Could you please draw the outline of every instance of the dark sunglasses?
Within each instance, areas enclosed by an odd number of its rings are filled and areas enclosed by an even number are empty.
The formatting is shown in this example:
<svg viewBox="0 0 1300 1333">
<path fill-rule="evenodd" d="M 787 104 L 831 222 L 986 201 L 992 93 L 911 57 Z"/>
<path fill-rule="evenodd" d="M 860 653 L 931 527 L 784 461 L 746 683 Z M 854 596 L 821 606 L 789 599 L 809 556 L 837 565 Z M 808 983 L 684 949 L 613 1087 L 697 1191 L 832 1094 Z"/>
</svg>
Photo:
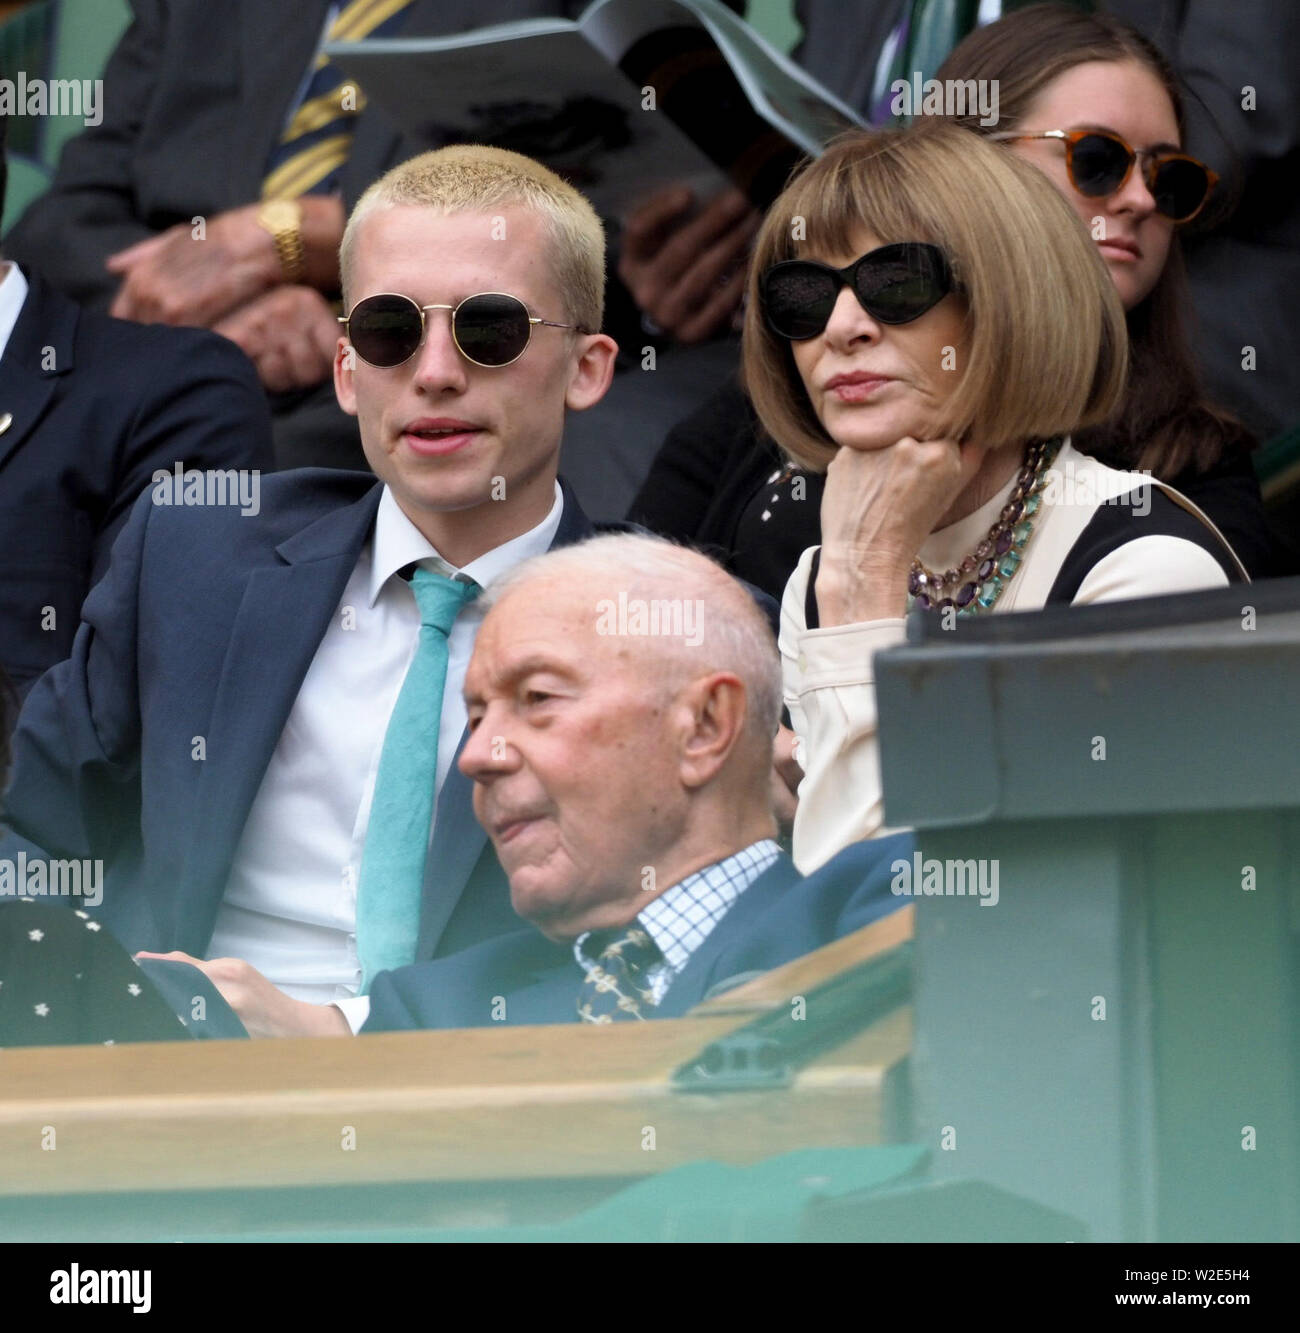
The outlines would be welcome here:
<svg viewBox="0 0 1300 1333">
<path fill-rule="evenodd" d="M 955 287 L 948 262 L 940 248 L 927 243 L 901 242 L 876 248 L 841 270 L 812 260 L 788 260 L 772 266 L 763 274 L 760 283 L 761 306 L 769 329 L 782 338 L 800 342 L 824 332 L 842 287 L 848 285 L 867 313 L 880 322 L 893 325 L 909 323 L 927 312 Z"/>
<path fill-rule="evenodd" d="M 457 305 L 433 304 L 422 307 L 410 297 L 392 293 L 375 294 L 358 301 L 347 316 L 338 316 L 357 355 L 370 365 L 390 369 L 410 359 L 419 347 L 425 334 L 426 310 L 451 310 L 451 333 L 457 349 L 469 362 L 486 367 L 504 367 L 519 359 L 528 345 L 534 325 L 588 331 L 578 326 L 531 317 L 525 304 L 518 298 L 505 293 L 487 292 L 469 296 Z"/>
<path fill-rule="evenodd" d="M 993 140 L 1056 139 L 1065 142 L 1067 172 L 1076 190 L 1087 197 L 1105 197 L 1124 187 L 1138 158 L 1144 158 L 1143 177 L 1159 213 L 1177 223 L 1189 222 L 1205 205 L 1218 180 L 1217 174 L 1199 160 L 1174 150 L 1135 150 L 1119 136 L 1105 131 L 1090 130 L 1064 131 L 1057 130 L 1025 133 L 1010 131 L 990 135 Z"/>
</svg>

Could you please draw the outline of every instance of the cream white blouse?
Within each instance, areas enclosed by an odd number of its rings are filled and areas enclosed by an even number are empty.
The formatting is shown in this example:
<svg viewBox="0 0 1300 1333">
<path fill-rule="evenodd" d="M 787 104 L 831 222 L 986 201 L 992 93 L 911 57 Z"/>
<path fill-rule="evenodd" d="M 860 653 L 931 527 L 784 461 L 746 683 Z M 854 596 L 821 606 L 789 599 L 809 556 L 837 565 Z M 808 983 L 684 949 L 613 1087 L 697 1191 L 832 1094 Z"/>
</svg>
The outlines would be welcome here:
<svg viewBox="0 0 1300 1333">
<path fill-rule="evenodd" d="M 805 770 L 794 827 L 792 855 L 801 873 L 809 874 L 850 843 L 894 831 L 884 828 L 874 683 L 874 653 L 905 640 L 903 618 L 813 629 L 806 628 L 805 607 L 814 547 L 804 553 L 784 592 L 779 640 L 785 698 L 799 743 L 797 754 Z M 992 609 L 996 613 L 1042 608 L 1066 558 L 1103 502 L 1130 493 L 1153 479 L 1141 474 L 1112 469 L 1075 450 L 1067 440 L 1049 469 L 1041 507 L 1018 568 Z M 1222 565 L 1206 550 L 1181 536 L 1147 535 L 1135 538 L 1102 558 L 1086 575 L 1072 603 L 1084 604 L 1176 593 L 1227 585 Z M 1015 479 L 974 513 L 930 535 L 918 553 L 923 564 L 938 571 L 959 565 L 983 538 L 1002 510 L 1015 484 Z M 1157 482 L 1165 492 L 1204 521 L 1210 533 L 1218 534 L 1212 523 L 1183 497 Z"/>
</svg>

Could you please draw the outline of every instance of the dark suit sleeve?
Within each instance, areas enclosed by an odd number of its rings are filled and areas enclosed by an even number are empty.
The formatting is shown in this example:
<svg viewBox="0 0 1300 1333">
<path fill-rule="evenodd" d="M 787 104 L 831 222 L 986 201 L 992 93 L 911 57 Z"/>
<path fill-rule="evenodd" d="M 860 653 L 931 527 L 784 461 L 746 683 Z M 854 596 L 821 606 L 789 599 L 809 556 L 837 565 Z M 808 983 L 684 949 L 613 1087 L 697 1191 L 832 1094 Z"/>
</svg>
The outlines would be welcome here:
<svg viewBox="0 0 1300 1333">
<path fill-rule="evenodd" d="M 360 1032 L 368 1033 L 442 1027 L 436 1004 L 442 965 L 440 961 L 414 964 L 409 967 L 380 973 L 371 985 L 369 1014 Z"/>
<path fill-rule="evenodd" d="M 137 651 L 138 589 L 152 503 L 147 492 L 139 501 L 117 540 L 107 576 L 87 596 L 71 656 L 45 673 L 28 694 L 12 740 L 12 772 L 0 822 L 53 856 L 111 861 L 124 841 L 138 836 L 141 813 L 139 777 L 140 720 Z"/>
<path fill-rule="evenodd" d="M 731 381 L 670 430 L 628 512 L 628 519 L 660 535 L 687 542 L 698 539 L 714 496 L 733 471 L 738 433 L 752 441 L 752 410 L 738 383 Z"/>
<path fill-rule="evenodd" d="M 131 509 L 159 469 L 170 472 L 176 460 L 191 469 L 273 469 L 270 410 L 252 364 L 236 345 L 217 335 L 197 330 L 177 330 L 167 333 L 170 354 L 163 364 L 152 364 L 140 389 L 141 405 L 124 440 L 117 467 L 118 479 L 114 496 L 96 538 L 91 583 L 97 582 L 107 569 L 110 550 Z"/>
<path fill-rule="evenodd" d="M 848 891 L 836 916 L 832 938 L 840 938 L 856 931 L 905 905 L 908 900 L 892 893 L 890 885 L 895 875 L 894 863 L 900 860 L 910 865 L 915 847 L 914 836 L 909 833 L 900 833 L 858 844 L 840 855 L 846 858 Z"/>
<path fill-rule="evenodd" d="M 132 0 L 133 19 L 104 69 L 103 119 L 98 126 L 86 127 L 65 145 L 51 189 L 31 204 L 5 238 L 5 256 L 33 267 L 66 293 L 90 306 L 106 308 L 120 280 L 104 271 L 105 258 L 153 233 L 136 214 L 132 180 L 132 160 L 140 126 L 155 90 L 165 24 L 163 0 Z"/>
<path fill-rule="evenodd" d="M 1278 168 L 1300 148 L 1300 86 L 1295 77 L 1295 60 L 1300 48 L 1300 15 L 1295 6 L 1228 6 L 1213 0 L 1186 0 L 1177 19 L 1177 31 L 1141 22 L 1143 6 L 1120 2 L 1109 5 L 1126 17 L 1136 17 L 1163 49 L 1194 94 L 1188 100 L 1189 151 L 1204 153 L 1214 166 L 1236 167 L 1250 182 L 1263 173 L 1274 176 L 1277 185 L 1285 187 Z M 1243 107 L 1245 86 L 1256 89 L 1254 108 Z M 1225 163 L 1222 155 L 1225 136 L 1237 160 Z"/>
<path fill-rule="evenodd" d="M 915 843 L 910 834 L 899 834 L 851 845 L 816 872 L 789 890 L 781 901 L 762 915 L 753 930 L 717 956 L 700 993 L 709 993 L 730 979 L 777 968 L 859 929 L 901 907 L 907 900 L 891 894 L 892 864 L 897 857 L 910 860 Z"/>
<path fill-rule="evenodd" d="M 492 997 L 505 994 L 509 984 L 490 961 L 500 955 L 497 941 L 489 941 L 445 958 L 421 962 L 378 974 L 370 988 L 370 1012 L 361 1033 L 485 1026 L 492 1025 Z"/>
<path fill-rule="evenodd" d="M 577 990 L 577 980 L 572 980 L 568 1001 L 557 1008 L 519 1002 L 516 997 L 520 988 L 536 978 L 536 974 L 566 963 L 575 969 L 568 946 L 556 946 L 531 927 L 523 927 L 442 958 L 379 973 L 370 988 L 370 1013 L 361 1033 L 423 1029 L 439 1029 L 563 1021 L 573 1017 L 572 996 Z"/>
</svg>

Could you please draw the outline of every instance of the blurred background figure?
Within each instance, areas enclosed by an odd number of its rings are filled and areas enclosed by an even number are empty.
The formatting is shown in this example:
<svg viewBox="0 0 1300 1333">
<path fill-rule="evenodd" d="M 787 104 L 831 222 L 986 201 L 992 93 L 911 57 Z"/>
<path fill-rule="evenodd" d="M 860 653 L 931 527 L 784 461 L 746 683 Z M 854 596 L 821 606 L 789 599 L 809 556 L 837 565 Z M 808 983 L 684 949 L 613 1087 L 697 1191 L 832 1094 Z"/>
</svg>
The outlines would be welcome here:
<svg viewBox="0 0 1300 1333">
<path fill-rule="evenodd" d="M 7 252 L 73 298 L 127 319 L 213 328 L 236 341 L 253 360 L 274 411 L 276 458 L 281 467 L 311 464 L 365 468 L 359 434 L 335 402 L 330 371 L 337 333 L 333 303 L 339 293 L 338 250 L 346 214 L 369 183 L 415 150 L 361 97 L 343 99 L 344 72 L 325 61 L 319 49 L 329 38 L 385 37 L 411 31 L 443 32 L 504 18 L 553 13 L 561 4 L 494 0 L 473 4 L 440 0 L 301 0 L 286 6 L 231 0 L 217 11 L 205 0 L 134 0 L 127 15 L 120 4 L 62 0 L 49 12 L 53 35 L 69 20 L 102 28 L 117 21 L 121 33 L 104 69 L 103 120 L 68 139 L 49 189 L 36 198 L 6 234 Z"/>
<path fill-rule="evenodd" d="M 1205 0 L 1111 0 L 1102 7 L 1133 24 L 1163 53 L 1184 88 L 1185 148 L 1213 165 L 1224 179 L 1227 216 L 1189 234 L 1185 248 L 1197 321 L 1196 352 L 1208 396 L 1233 410 L 1262 442 L 1300 424 L 1300 396 L 1289 353 L 1300 341 L 1300 205 L 1295 183 L 1300 174 L 1300 6 L 1248 0 L 1227 5 Z M 1249 347 L 1256 352 L 1252 368 L 1247 368 Z"/>
<path fill-rule="evenodd" d="M 277 466 L 366 467 L 355 423 L 338 410 L 330 381 L 339 283 L 337 253 L 345 216 L 370 181 L 417 152 L 452 140 L 448 133 L 413 141 L 365 98 L 320 51 L 325 41 L 451 34 L 507 21 L 580 16 L 589 0 L 296 0 L 291 6 L 227 0 L 218 10 L 203 0 L 48 0 L 21 13 L 0 36 L 0 52 L 48 75 L 93 77 L 105 52 L 103 120 L 68 137 L 47 190 L 38 193 L 35 169 L 27 178 L 32 200 L 20 216 L 8 218 L 7 252 L 73 298 L 127 319 L 212 328 L 237 342 L 254 361 L 273 410 Z M 566 438 L 566 474 L 592 517 L 621 519 L 668 427 L 704 398 L 738 363 L 738 341 L 729 326 L 742 290 L 744 250 L 756 224 L 732 237 L 736 199 L 726 195 L 698 224 L 711 236 L 727 232 L 720 270 L 731 269 L 729 307 L 719 320 L 694 318 L 681 330 L 646 325 L 628 290 L 612 282 L 606 328 L 624 347 L 614 388 L 606 401 Z M 635 230 L 643 263 L 669 241 L 654 219 Z M 687 304 L 710 296 L 697 273 L 681 275 Z M 654 375 L 642 372 L 642 348 L 658 352 Z M 669 268 L 679 263 L 680 240 L 666 255 Z"/>
<path fill-rule="evenodd" d="M 21 698 L 47 668 L 68 657 L 86 594 L 106 569 L 112 544 L 132 505 L 160 471 L 172 479 L 177 464 L 188 474 L 207 469 L 258 471 L 271 467 L 269 414 L 252 366 L 235 345 L 207 331 L 147 328 L 87 311 L 48 286 L 40 276 L 0 254 L 0 663 Z M 4 138 L 9 118 L 0 116 L 0 206 L 5 188 Z"/>
</svg>

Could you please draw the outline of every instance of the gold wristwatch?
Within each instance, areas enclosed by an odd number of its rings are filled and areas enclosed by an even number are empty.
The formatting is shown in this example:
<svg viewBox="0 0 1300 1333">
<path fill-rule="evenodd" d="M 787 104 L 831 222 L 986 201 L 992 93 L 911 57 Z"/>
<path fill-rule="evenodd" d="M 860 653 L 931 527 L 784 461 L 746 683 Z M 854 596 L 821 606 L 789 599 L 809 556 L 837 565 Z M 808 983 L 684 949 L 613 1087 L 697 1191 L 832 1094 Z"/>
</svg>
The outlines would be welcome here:
<svg viewBox="0 0 1300 1333">
<path fill-rule="evenodd" d="M 268 232 L 273 240 L 285 283 L 294 283 L 300 281 L 305 271 L 305 250 L 301 229 L 303 210 L 299 200 L 269 200 L 261 204 L 256 217 L 257 224 Z"/>
</svg>

